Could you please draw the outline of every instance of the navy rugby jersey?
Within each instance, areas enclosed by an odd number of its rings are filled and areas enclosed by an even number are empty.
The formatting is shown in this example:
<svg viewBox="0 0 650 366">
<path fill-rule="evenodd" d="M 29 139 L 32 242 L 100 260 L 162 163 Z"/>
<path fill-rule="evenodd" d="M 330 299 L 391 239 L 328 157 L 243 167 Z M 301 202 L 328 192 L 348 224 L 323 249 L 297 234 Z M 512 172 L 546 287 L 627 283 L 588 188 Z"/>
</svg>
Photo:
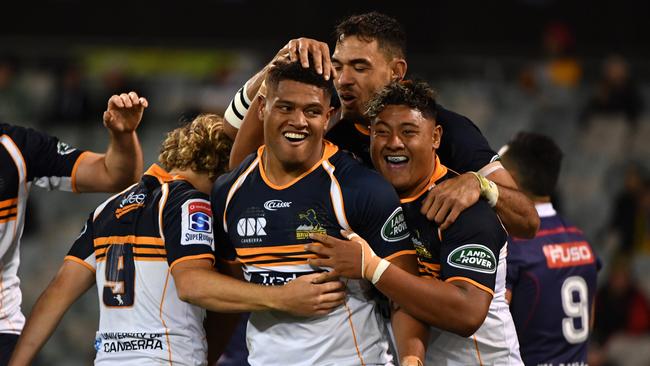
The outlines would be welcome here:
<svg viewBox="0 0 650 366">
<path fill-rule="evenodd" d="M 444 108 L 438 104 L 438 114 L 435 122 L 443 128 L 441 144 L 436 153 L 447 167 L 461 173 L 469 171 L 478 171 L 488 164 L 498 159 L 498 155 L 492 149 L 480 130 L 471 120 L 466 117 Z M 351 153 L 368 167 L 373 167 L 369 152 L 370 140 L 368 126 L 341 119 L 325 136 L 342 149 Z"/>
<path fill-rule="evenodd" d="M 175 264 L 185 260 L 202 259 L 214 260 L 213 248 L 212 213 L 207 195 L 198 191 L 180 176 L 172 176 L 157 165 L 152 165 L 139 182 L 107 200 L 92 213 L 65 259 L 79 263 L 95 273 L 100 309 L 99 327 L 95 342 L 96 356 L 95 365 L 137 365 L 154 364 L 207 365 L 207 346 L 203 324 L 205 310 L 180 300 L 170 271 Z"/>
<path fill-rule="evenodd" d="M 301 275 L 312 273 L 316 270 L 307 263 L 308 258 L 316 258 L 315 254 L 304 251 L 304 245 L 312 242 L 309 233 L 323 233 L 340 238 L 340 228 L 351 229 L 366 239 L 377 255 L 389 259 L 405 254 L 415 255 L 397 195 L 392 187 L 376 172 L 366 168 L 330 143 L 326 141 L 322 159 L 300 177 L 283 186 L 276 186 L 268 180 L 261 162 L 264 146 L 248 158 L 236 169 L 216 182 L 211 195 L 212 207 L 215 214 L 215 244 L 218 255 L 227 259 L 235 259 L 243 264 L 245 280 L 264 285 L 282 285 Z M 324 317 L 302 318 L 276 312 L 256 312 L 251 315 L 247 329 L 250 365 L 332 365 L 387 364 L 391 359 L 388 350 L 387 336 L 374 299 L 370 296 L 371 284 L 364 280 L 347 280 L 348 296 L 345 304 Z"/>
<path fill-rule="evenodd" d="M 20 310 L 21 302 L 21 295 L 17 273 L 19 265 L 19 242 L 23 231 L 26 205 L 29 192 L 33 184 L 43 188 L 76 191 L 75 180 L 76 167 L 86 154 L 82 151 L 71 147 L 56 138 L 32 129 L 0 123 L 0 295 L 0 333 L 20 334 L 26 320 Z"/>
<path fill-rule="evenodd" d="M 506 254 L 507 254 L 506 233 L 493 209 L 483 200 L 464 210 L 450 227 L 442 232 L 434 221 L 429 221 L 420 211 L 424 199 L 429 188 L 447 179 L 454 178 L 458 174 L 449 170 L 436 157 L 436 166 L 427 186 L 415 195 L 401 200 L 404 213 L 418 257 L 420 276 L 431 277 L 433 281 L 465 281 L 492 295 L 492 299 L 485 321 L 473 335 L 467 338 L 432 327 L 430 331 L 430 337 L 425 365 L 503 364 L 517 365 L 521 364 L 514 325 L 505 300 Z"/>
<path fill-rule="evenodd" d="M 593 250 L 579 229 L 566 221 L 557 214 L 550 203 L 535 205 L 541 220 L 540 229 L 534 239 L 512 239 L 508 256 L 507 287 L 512 291 L 511 308 L 521 346 L 521 353 L 526 365 L 574 365 L 579 366 L 587 364 L 587 345 L 592 306 L 596 290 L 597 271 L 600 264 Z"/>
</svg>

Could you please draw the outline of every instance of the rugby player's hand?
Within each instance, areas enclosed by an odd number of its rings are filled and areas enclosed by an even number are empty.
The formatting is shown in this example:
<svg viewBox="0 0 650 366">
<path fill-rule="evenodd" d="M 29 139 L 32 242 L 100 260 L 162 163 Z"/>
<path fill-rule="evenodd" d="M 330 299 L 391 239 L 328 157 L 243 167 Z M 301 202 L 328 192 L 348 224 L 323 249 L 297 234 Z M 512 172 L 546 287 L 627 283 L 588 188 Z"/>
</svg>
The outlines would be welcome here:
<svg viewBox="0 0 650 366">
<path fill-rule="evenodd" d="M 127 94 L 123 93 L 119 95 L 114 95 L 109 99 L 107 109 L 103 115 L 103 121 L 105 126 L 111 131 L 117 133 L 127 133 L 135 131 L 141 121 L 144 109 L 148 107 L 148 101 L 143 97 L 139 97 L 137 93 L 132 91 Z"/>
<path fill-rule="evenodd" d="M 314 65 L 315 70 L 327 80 L 336 77 L 336 72 L 333 67 L 331 62 L 329 46 L 325 43 L 312 39 L 304 37 L 290 40 L 276 55 L 269 65 L 272 66 L 280 62 L 291 62 L 300 61 L 304 68 L 310 67 L 309 62 L 309 55 L 311 55 Z"/>
<path fill-rule="evenodd" d="M 364 279 L 371 280 L 381 258 L 377 256 L 366 241 L 355 233 L 341 229 L 341 234 L 348 239 L 343 240 L 327 235 L 314 233 L 310 234 L 310 238 L 319 242 L 321 244 L 306 244 L 305 249 L 317 254 L 320 257 L 316 259 L 309 259 L 309 264 L 318 267 L 329 267 L 333 269 L 326 277 L 335 276 L 340 276 L 355 279 L 366 278 Z"/>
<path fill-rule="evenodd" d="M 323 283 L 315 283 L 315 279 L 321 275 L 318 273 L 301 276 L 289 282 L 283 286 L 283 294 L 281 304 L 281 310 L 288 313 L 298 316 L 315 316 L 328 314 L 336 308 L 344 303 L 346 295 L 345 286 L 342 281 L 331 281 Z"/>
<path fill-rule="evenodd" d="M 422 204 L 421 213 L 426 216 L 429 221 L 435 221 L 442 231 L 446 229 L 455 222 L 461 212 L 473 205 L 480 199 L 480 186 L 475 176 L 470 173 L 466 173 L 459 176 L 446 180 L 441 183 L 434 186 L 428 193 Z"/>
</svg>

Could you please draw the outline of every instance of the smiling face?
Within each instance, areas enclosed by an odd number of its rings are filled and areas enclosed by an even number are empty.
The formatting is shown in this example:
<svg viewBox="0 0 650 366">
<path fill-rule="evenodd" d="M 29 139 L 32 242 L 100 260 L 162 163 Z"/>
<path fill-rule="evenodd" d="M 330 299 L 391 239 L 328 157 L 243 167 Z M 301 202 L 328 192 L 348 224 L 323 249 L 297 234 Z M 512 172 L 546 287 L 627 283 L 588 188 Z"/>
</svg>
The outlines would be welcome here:
<svg viewBox="0 0 650 366">
<path fill-rule="evenodd" d="M 266 99 L 260 105 L 259 116 L 264 122 L 264 140 L 270 165 L 281 165 L 285 171 L 306 171 L 319 161 L 322 155 L 323 137 L 331 112 L 330 101 L 324 90 L 316 86 L 291 80 L 281 80 L 275 88 L 269 88 Z"/>
<path fill-rule="evenodd" d="M 406 62 L 402 59 L 392 58 L 392 60 L 379 48 L 377 40 L 368 42 L 356 36 L 342 37 L 337 43 L 332 58 L 332 63 L 339 76 L 333 81 L 341 102 L 341 112 L 343 118 L 353 120 L 364 120 L 365 104 L 380 90 L 394 80 L 403 78 L 406 68 Z"/>
<path fill-rule="evenodd" d="M 371 131 L 371 155 L 374 165 L 381 175 L 393 185 L 401 197 L 410 197 L 426 187 L 435 167 L 435 150 L 439 147 L 442 130 L 431 118 L 425 118 L 419 110 L 403 105 L 389 105 L 384 108 L 372 122 Z"/>
</svg>

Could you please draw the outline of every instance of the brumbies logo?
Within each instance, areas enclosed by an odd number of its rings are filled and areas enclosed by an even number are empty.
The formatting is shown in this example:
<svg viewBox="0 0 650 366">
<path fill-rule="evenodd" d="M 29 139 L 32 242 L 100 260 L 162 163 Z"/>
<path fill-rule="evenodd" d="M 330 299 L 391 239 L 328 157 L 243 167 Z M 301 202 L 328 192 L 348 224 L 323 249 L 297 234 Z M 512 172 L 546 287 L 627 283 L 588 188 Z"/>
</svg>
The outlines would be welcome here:
<svg viewBox="0 0 650 366">
<path fill-rule="evenodd" d="M 382 227 L 381 232 L 381 236 L 385 241 L 392 242 L 396 242 L 404 239 L 409 237 L 409 233 L 407 227 L 404 215 L 401 207 L 397 207 L 393 212 L 386 221 Z"/>
<path fill-rule="evenodd" d="M 182 207 L 182 222 L 181 245 L 200 244 L 204 244 L 213 247 L 212 214 L 210 204 L 208 201 L 201 199 L 192 199 L 185 202 Z"/>
<path fill-rule="evenodd" d="M 496 272 L 496 258 L 492 251 L 486 246 L 478 244 L 466 244 L 455 249 L 449 254 L 447 260 L 448 264 L 454 267 L 470 270 L 478 272 L 492 274 Z"/>
<path fill-rule="evenodd" d="M 322 227 L 321 223 L 319 222 L 318 218 L 314 209 L 308 209 L 307 211 L 298 214 L 298 218 L 303 222 L 296 230 L 296 239 L 300 240 L 308 238 L 310 233 L 315 233 L 326 234 L 326 229 Z"/>
</svg>

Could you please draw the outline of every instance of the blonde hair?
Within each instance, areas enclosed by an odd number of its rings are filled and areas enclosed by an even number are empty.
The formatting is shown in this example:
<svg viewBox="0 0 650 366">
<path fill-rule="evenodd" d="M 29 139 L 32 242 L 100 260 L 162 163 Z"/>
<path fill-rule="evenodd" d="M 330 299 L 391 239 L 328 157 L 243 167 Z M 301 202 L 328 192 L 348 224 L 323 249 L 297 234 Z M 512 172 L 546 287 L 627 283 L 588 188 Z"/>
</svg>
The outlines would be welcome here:
<svg viewBox="0 0 650 366">
<path fill-rule="evenodd" d="M 228 170 L 229 158 L 232 142 L 224 131 L 224 119 L 216 114 L 201 114 L 192 121 L 183 126 L 170 131 L 162 144 L 158 159 L 165 169 L 169 170 L 176 169 L 189 169 L 198 173 L 208 173 L 209 179 L 214 180 Z"/>
</svg>

